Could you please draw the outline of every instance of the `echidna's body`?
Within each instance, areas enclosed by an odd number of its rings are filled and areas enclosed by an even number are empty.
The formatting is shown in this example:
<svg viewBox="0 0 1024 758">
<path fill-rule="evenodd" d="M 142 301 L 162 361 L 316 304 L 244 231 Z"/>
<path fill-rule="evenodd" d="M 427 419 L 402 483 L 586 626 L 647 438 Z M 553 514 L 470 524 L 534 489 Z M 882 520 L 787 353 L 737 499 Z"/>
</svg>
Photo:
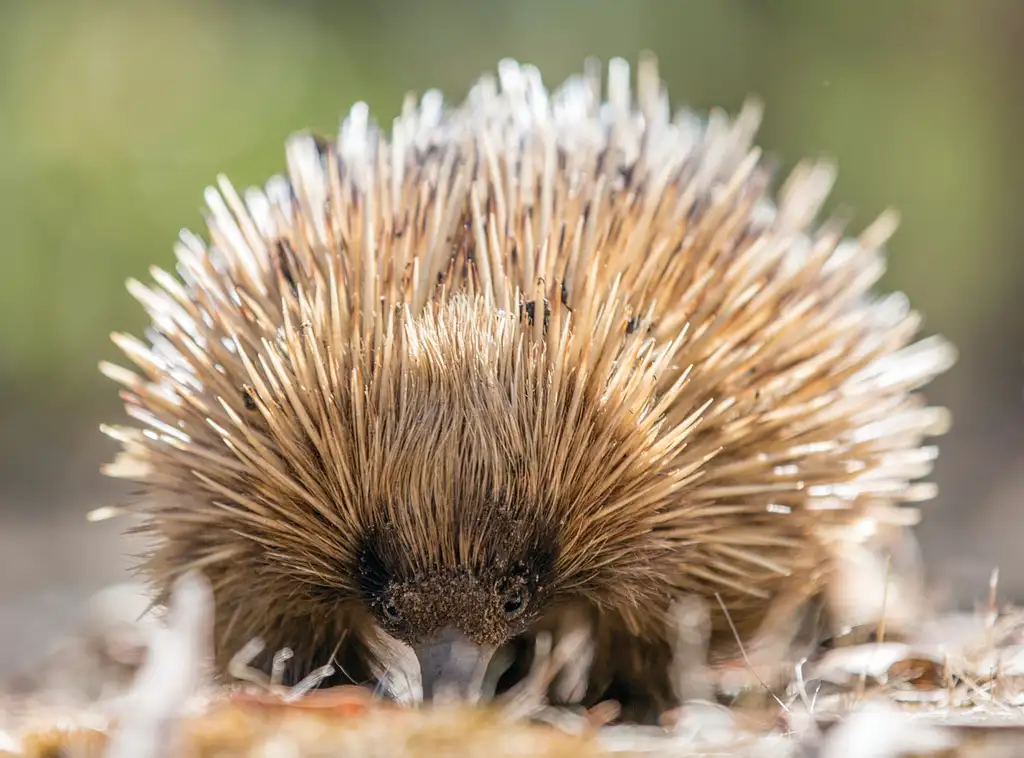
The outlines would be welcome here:
<svg viewBox="0 0 1024 758">
<path fill-rule="evenodd" d="M 593 76 L 572 81 L 549 98 L 534 70 L 503 63 L 498 81 L 482 80 L 459 110 L 443 110 L 436 92 L 407 107 L 386 138 L 357 106 L 334 145 L 299 136 L 288 145 L 289 175 L 239 197 L 226 181 L 207 195 L 211 247 L 186 233 L 178 250 L 182 280 L 154 269 L 155 287 L 130 284 L 155 321 L 147 343 L 116 337 L 141 374 L 106 367 L 126 388 L 127 409 L 146 430 L 112 429 L 125 448 L 111 473 L 143 483 L 146 532 L 156 539 L 147 567 L 161 589 L 186 568 L 201 567 L 213 583 L 218 608 L 217 647 L 222 666 L 254 636 L 295 651 L 296 676 L 333 659 L 355 680 L 382 670 L 375 654 L 382 630 L 414 647 L 431 681 L 476 679 L 470 647 L 492 648 L 557 621 L 567 607 L 584 611 L 611 655 L 598 650 L 592 695 L 610 683 L 660 702 L 670 696 L 664 667 L 670 644 L 664 613 L 673 597 L 688 593 L 719 597 L 741 634 L 753 634 L 772 608 L 793 608 L 817 591 L 828 574 L 834 529 L 930 493 L 909 483 L 929 470 L 935 452 L 921 443 L 946 422 L 914 392 L 948 365 L 952 351 L 939 339 L 910 344 L 920 323 L 901 295 L 877 300 L 867 292 L 883 271 L 884 220 L 856 240 L 843 239 L 839 225 L 812 226 L 832 179 L 827 167 L 801 167 L 770 204 L 767 170 L 750 144 L 757 121 L 752 109 L 732 123 L 717 114 L 705 124 L 685 113 L 673 120 L 653 67 L 641 67 L 638 103 L 631 102 L 626 65 L 615 63 L 605 103 Z"/>
</svg>

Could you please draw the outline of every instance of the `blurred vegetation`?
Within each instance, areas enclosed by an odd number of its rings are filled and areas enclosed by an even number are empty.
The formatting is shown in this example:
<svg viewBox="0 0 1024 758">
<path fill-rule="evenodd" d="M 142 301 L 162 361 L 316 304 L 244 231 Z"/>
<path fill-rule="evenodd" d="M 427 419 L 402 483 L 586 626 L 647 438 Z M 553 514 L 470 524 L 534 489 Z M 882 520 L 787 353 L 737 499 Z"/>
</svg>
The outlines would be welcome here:
<svg viewBox="0 0 1024 758">
<path fill-rule="evenodd" d="M 802 156 L 836 158 L 841 172 L 833 203 L 855 209 L 854 231 L 891 204 L 903 212 L 903 228 L 894 240 L 888 285 L 907 290 L 928 318 L 928 325 L 971 347 L 1006 319 L 1019 282 L 1021 229 L 1012 203 L 1021 149 L 1013 125 L 1020 98 L 1018 46 L 1024 3 L 933 0 L 834 2 L 803 0 L 648 1 L 436 0 L 432 2 L 176 2 L 149 0 L 3 0 L 0 4 L 0 272 L 0 418 L 31 414 L 33 422 L 18 426 L 18 440 L 51 418 L 75 412 L 92 431 L 97 407 L 112 408 L 117 396 L 95 370 L 97 359 L 116 356 L 107 338 L 111 329 L 141 330 L 142 310 L 122 288 L 126 276 L 146 278 L 149 264 L 172 265 L 172 244 L 183 225 L 202 232 L 202 189 L 223 170 L 240 186 L 262 181 L 283 167 L 283 138 L 307 126 L 332 133 L 353 101 L 365 99 L 382 122 L 394 117 L 405 91 L 439 87 L 457 101 L 475 77 L 506 55 L 536 63 L 551 86 L 580 68 L 586 56 L 634 58 L 644 48 L 658 53 L 674 105 L 735 110 L 749 93 L 762 97 L 768 108 L 761 141 L 787 167 Z"/>
</svg>

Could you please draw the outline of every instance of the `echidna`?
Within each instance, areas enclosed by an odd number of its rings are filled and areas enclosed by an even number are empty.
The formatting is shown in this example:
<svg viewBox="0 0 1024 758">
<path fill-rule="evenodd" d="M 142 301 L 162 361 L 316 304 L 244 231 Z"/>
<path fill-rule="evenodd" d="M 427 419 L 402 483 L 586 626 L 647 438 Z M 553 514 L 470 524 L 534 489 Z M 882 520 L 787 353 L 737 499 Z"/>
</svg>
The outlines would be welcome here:
<svg viewBox="0 0 1024 758">
<path fill-rule="evenodd" d="M 865 519 L 883 521 L 934 490 L 914 481 L 929 472 L 936 453 L 922 441 L 945 430 L 946 411 L 926 406 L 917 390 L 952 364 L 953 349 L 939 337 L 913 342 L 921 321 L 902 294 L 875 297 L 891 213 L 851 240 L 838 220 L 816 221 L 833 178 L 827 164 L 800 165 L 772 200 L 772 170 L 752 143 L 760 110 L 751 104 L 736 119 L 671 112 L 653 60 L 643 59 L 633 98 L 628 63 L 611 62 L 606 94 L 594 68 L 549 95 L 537 70 L 507 61 L 473 87 L 463 106 L 447 109 L 437 91 L 407 102 L 388 137 L 355 105 L 334 142 L 299 134 L 287 144 L 288 173 L 240 196 L 224 178 L 206 193 L 210 245 L 185 231 L 177 248 L 179 277 L 152 268 L 155 285 L 128 284 L 153 318 L 146 340 L 113 336 L 139 373 L 104 364 L 105 373 L 123 385 L 128 414 L 143 428 L 109 428 L 124 449 L 107 473 L 141 483 L 142 532 L 154 540 L 143 567 L 163 594 L 183 571 L 200 567 L 212 584 L 216 605 L 216 650 L 221 668 L 253 638 L 264 639 L 268 653 L 290 646 L 295 679 L 332 660 L 354 682 L 381 677 L 396 639 L 416 652 L 427 698 L 447 684 L 473 696 L 496 649 L 524 640 L 571 613 L 588 620 L 597 644 L 586 698 L 608 692 L 660 707 L 670 703 L 668 608 L 679 595 L 714 598 L 713 642 L 721 650 L 765 625 L 772 608 L 797 608 L 825 587 L 838 530 Z"/>
</svg>

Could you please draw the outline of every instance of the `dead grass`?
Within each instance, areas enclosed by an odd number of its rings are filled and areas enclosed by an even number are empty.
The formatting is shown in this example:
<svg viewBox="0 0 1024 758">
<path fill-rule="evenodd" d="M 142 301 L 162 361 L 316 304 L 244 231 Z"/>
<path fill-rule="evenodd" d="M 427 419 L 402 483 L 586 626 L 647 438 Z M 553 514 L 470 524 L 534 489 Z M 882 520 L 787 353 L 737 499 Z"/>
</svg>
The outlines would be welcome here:
<svg viewBox="0 0 1024 758">
<path fill-rule="evenodd" d="M 842 645 L 797 662 L 776 662 L 774 673 L 743 651 L 739 660 L 711 667 L 704 661 L 708 610 L 692 599 L 679 603 L 675 617 L 680 634 L 675 666 L 683 707 L 665 714 L 660 728 L 616 724 L 617 705 L 607 702 L 587 711 L 547 708 L 541 696 L 554 675 L 572 660 L 585 640 L 575 638 L 541 651 L 534 671 L 515 693 L 486 709 L 448 705 L 418 709 L 384 701 L 365 688 L 346 687 L 311 691 L 283 688 L 268 679 L 215 689 L 204 683 L 211 600 L 203 583 L 189 577 L 181 583 L 166 626 L 147 627 L 148 654 L 124 687 L 123 669 L 135 654 L 122 623 L 111 643 L 80 646 L 99 658 L 125 657 L 120 666 L 81 666 L 89 680 L 77 698 L 53 686 L 54 676 L 40 678 L 38 687 L 0 699 L 0 755 L 36 758 L 149 758 L 262 756 L 268 758 L 459 756 L 641 756 L 807 756 L 863 758 L 904 755 L 991 756 L 1024 755 L 1024 610 L 997 607 L 995 577 L 986 603 L 976 612 L 925 618 L 913 630 L 886 638 L 884 627 L 876 629 L 877 641 Z M 117 681 L 101 686 L 94 679 L 112 676 L 119 671 Z"/>
</svg>

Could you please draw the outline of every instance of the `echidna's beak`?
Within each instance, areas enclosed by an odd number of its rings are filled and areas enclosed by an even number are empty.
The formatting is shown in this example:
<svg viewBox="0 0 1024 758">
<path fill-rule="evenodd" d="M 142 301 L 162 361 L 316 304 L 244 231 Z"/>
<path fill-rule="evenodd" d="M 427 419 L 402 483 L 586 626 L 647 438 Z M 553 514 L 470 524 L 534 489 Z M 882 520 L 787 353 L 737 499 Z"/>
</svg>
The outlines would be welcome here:
<svg viewBox="0 0 1024 758">
<path fill-rule="evenodd" d="M 474 701 L 479 699 L 488 664 L 494 652 L 494 647 L 475 643 L 457 629 L 447 626 L 413 648 L 420 665 L 424 700 L 456 699 Z"/>
</svg>

